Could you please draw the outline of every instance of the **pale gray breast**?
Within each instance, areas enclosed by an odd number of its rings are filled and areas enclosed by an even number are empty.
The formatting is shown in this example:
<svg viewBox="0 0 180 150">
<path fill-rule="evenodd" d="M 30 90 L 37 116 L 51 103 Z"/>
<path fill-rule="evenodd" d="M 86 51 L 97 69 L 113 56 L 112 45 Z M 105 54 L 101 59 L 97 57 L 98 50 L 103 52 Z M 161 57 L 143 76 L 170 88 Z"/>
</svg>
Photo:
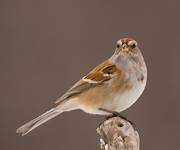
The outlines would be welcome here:
<svg viewBox="0 0 180 150">
<path fill-rule="evenodd" d="M 145 62 L 140 50 L 138 48 L 136 52 L 137 53 L 129 53 L 129 56 L 127 57 L 128 61 L 127 59 L 128 64 L 126 68 L 126 69 L 131 71 L 133 77 L 134 76 L 138 82 L 146 82 L 147 78 L 147 70 Z"/>
</svg>

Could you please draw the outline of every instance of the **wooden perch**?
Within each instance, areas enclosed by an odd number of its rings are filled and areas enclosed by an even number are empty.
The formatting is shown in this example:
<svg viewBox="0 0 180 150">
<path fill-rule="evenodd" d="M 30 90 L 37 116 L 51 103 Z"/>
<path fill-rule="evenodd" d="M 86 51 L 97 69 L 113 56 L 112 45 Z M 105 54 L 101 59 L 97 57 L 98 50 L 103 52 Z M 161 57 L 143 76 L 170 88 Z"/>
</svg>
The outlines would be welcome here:
<svg viewBox="0 0 180 150">
<path fill-rule="evenodd" d="M 119 117 L 112 117 L 114 118 L 110 118 L 102 123 L 100 125 L 97 129 L 97 132 L 100 136 L 100 149 L 103 150 L 139 150 L 139 146 L 140 142 L 139 135 L 138 133 L 131 124 L 127 121 Z"/>
</svg>

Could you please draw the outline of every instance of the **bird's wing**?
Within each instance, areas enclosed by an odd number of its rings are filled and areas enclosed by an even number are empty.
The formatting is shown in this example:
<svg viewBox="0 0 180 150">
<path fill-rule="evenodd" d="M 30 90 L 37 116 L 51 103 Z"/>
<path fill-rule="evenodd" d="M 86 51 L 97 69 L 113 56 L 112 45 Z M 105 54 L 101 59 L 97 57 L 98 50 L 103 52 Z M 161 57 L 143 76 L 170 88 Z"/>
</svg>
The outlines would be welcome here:
<svg viewBox="0 0 180 150">
<path fill-rule="evenodd" d="M 76 96 L 84 91 L 94 87 L 98 85 L 106 83 L 106 81 L 110 80 L 115 72 L 117 72 L 118 69 L 117 69 L 116 65 L 111 63 L 107 60 L 105 61 L 95 68 L 93 70 L 80 80 L 62 96 L 58 99 L 57 99 L 55 103 L 58 103 L 66 99 Z"/>
</svg>

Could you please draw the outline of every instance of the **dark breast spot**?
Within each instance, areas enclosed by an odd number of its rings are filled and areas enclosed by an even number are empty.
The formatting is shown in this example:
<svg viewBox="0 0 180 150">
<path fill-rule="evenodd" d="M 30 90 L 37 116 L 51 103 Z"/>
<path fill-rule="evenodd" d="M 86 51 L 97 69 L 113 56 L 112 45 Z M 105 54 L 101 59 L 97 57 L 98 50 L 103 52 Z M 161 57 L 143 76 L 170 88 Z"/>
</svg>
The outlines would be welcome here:
<svg viewBox="0 0 180 150">
<path fill-rule="evenodd" d="M 142 74 L 141 73 L 140 77 L 137 78 L 137 80 L 142 82 L 143 80 L 144 82 L 144 75 Z"/>
</svg>

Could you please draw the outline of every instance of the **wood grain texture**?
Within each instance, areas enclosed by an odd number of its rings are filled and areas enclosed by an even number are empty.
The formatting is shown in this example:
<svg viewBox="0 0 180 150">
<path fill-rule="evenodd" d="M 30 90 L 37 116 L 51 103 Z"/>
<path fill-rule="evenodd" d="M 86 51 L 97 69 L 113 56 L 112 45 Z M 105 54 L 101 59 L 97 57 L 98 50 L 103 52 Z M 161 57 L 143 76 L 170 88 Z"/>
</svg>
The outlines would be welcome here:
<svg viewBox="0 0 180 150">
<path fill-rule="evenodd" d="M 119 117 L 114 117 L 107 120 L 106 120 L 102 123 L 100 125 L 97 129 L 97 132 L 100 136 L 100 149 L 103 150 L 139 150 L 140 145 L 140 141 L 139 134 L 129 122 Z"/>
</svg>

